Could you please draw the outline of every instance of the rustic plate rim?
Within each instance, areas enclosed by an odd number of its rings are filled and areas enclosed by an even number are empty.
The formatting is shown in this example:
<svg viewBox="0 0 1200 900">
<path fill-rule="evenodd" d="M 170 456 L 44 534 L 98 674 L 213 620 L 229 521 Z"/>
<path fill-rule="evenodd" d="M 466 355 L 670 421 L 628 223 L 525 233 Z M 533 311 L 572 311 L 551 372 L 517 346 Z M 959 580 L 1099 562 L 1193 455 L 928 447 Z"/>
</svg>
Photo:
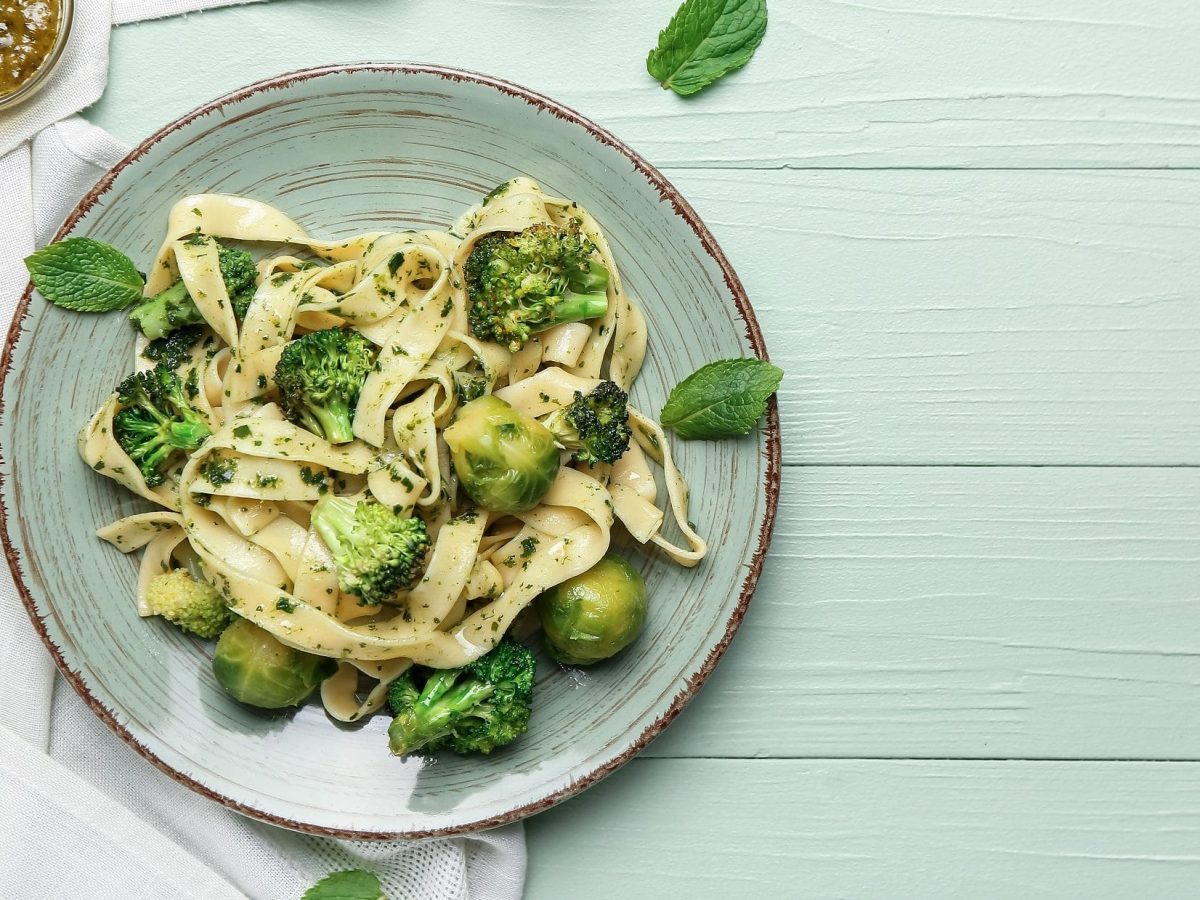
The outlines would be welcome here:
<svg viewBox="0 0 1200 900">
<path fill-rule="evenodd" d="M 375 840 L 414 839 L 458 835 L 501 826 L 541 812 L 597 783 L 645 748 L 679 713 L 696 694 L 730 644 L 746 612 L 755 589 L 772 536 L 781 482 L 780 431 L 777 402 L 772 396 L 766 414 L 766 504 L 755 549 L 736 605 L 725 624 L 725 631 L 696 671 L 685 675 L 685 686 L 672 700 L 666 711 L 643 729 L 628 747 L 552 793 L 497 815 L 443 827 L 392 832 L 364 831 L 309 824 L 261 810 L 218 792 L 168 764 L 118 722 L 114 713 L 91 693 L 81 674 L 71 669 L 58 645 L 53 642 L 25 580 L 9 528 L 10 512 L 0 492 L 0 540 L 18 592 L 31 621 L 63 677 L 99 718 L 137 753 L 175 781 L 225 807 L 264 822 L 304 833 L 338 838 Z M 292 71 L 259 81 L 227 93 L 196 108 L 157 130 L 117 162 L 75 206 L 52 240 L 62 239 L 109 189 L 120 173 L 169 135 L 201 117 L 249 97 L 320 77 L 357 72 L 383 72 L 398 75 L 429 75 L 455 82 L 469 82 L 496 90 L 584 128 L 594 138 L 625 156 L 697 235 L 705 251 L 719 267 L 745 326 L 748 342 L 759 359 L 768 360 L 765 341 L 744 287 L 710 231 L 684 197 L 655 167 L 617 137 L 578 112 L 542 94 L 500 78 L 463 69 L 423 64 L 363 62 L 325 65 Z M 7 415 L 6 390 L 13 365 L 13 354 L 31 305 L 33 286 L 28 283 L 18 303 L 0 357 L 0 422 Z M 5 471 L 0 470 L 0 491 L 7 488 Z"/>
</svg>

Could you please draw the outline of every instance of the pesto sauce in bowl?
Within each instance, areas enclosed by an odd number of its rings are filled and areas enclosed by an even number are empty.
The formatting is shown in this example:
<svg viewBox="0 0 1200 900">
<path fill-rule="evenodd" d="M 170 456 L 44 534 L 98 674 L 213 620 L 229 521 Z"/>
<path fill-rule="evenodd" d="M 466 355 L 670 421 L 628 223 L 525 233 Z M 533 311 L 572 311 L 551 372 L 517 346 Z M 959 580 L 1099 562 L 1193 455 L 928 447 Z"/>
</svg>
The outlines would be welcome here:
<svg viewBox="0 0 1200 900">
<path fill-rule="evenodd" d="M 53 66 L 61 52 L 70 15 L 69 0 L 0 0 L 0 107 L 29 93 Z"/>
</svg>

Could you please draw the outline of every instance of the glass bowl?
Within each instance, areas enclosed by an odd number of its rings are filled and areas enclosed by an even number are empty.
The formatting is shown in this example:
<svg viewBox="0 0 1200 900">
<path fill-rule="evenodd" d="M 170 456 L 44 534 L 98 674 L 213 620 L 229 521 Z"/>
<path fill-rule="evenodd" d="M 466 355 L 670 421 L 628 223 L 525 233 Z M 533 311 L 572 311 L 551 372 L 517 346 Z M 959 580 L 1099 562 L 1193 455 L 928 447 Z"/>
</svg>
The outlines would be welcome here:
<svg viewBox="0 0 1200 900">
<path fill-rule="evenodd" d="M 0 96 L 0 112 L 8 110 L 33 96 L 48 83 L 50 75 L 57 67 L 63 57 L 72 26 L 74 1 L 70 0 L 60 0 L 60 22 L 53 47 L 29 79 L 12 92 Z"/>
</svg>

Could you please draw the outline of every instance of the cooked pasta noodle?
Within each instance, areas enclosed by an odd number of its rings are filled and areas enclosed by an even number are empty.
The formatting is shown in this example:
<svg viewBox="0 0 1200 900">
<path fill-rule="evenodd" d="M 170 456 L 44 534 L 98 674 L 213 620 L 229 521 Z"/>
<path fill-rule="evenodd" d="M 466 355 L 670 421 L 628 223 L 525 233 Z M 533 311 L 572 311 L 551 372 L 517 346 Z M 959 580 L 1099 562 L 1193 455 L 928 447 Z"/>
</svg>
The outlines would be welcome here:
<svg viewBox="0 0 1200 900">
<path fill-rule="evenodd" d="M 570 200 L 549 196 L 528 178 L 517 178 L 463 215 L 449 230 L 362 234 L 338 242 L 317 239 L 280 211 L 251 199 L 219 195 L 188 196 L 175 204 L 146 288 L 148 297 L 181 278 L 206 324 L 205 336 L 176 369 L 213 434 L 160 484 L 150 486 L 114 437 L 113 419 L 122 405 L 114 392 L 80 434 L 79 451 L 88 465 L 163 509 L 122 518 L 98 533 L 124 553 L 144 548 L 136 598 L 140 615 L 150 615 L 145 592 L 150 578 L 171 568 L 190 567 L 221 592 L 231 609 L 293 648 L 339 660 L 339 669 L 320 688 L 325 707 L 334 718 L 352 722 L 382 707 L 387 685 L 414 663 L 439 668 L 461 666 L 490 650 L 537 594 L 593 567 L 607 552 L 614 520 L 641 544 L 655 545 L 681 566 L 698 564 L 707 547 L 688 521 L 688 492 L 660 426 L 640 413 L 629 411 L 636 442 L 613 465 L 573 463 L 568 452 L 541 503 L 515 515 L 476 508 L 460 491 L 443 430 L 453 421 L 467 385 L 480 385 L 529 418 L 550 416 L 607 379 L 628 391 L 640 368 L 647 348 L 646 321 L 624 289 L 604 233 L 592 215 Z M 463 266 L 474 245 L 489 234 L 576 221 L 609 273 L 607 311 L 601 318 L 558 325 L 529 338 L 517 351 L 472 334 Z M 367 497 L 425 520 L 432 543 L 421 580 L 386 606 L 370 606 L 340 589 L 332 555 L 309 518 L 314 505 L 326 493 Z M 353 442 L 335 445 L 293 423 L 281 411 L 274 374 L 287 345 L 308 332 L 333 327 L 355 329 L 376 348 L 376 367 L 366 376 L 353 413 Z M 216 245 L 207 238 L 277 246 L 280 254 L 257 263 L 257 288 L 240 322 L 223 280 Z M 652 464 L 660 467 L 669 502 L 660 508 Z M 668 520 L 684 538 L 680 547 L 663 532 Z"/>
</svg>

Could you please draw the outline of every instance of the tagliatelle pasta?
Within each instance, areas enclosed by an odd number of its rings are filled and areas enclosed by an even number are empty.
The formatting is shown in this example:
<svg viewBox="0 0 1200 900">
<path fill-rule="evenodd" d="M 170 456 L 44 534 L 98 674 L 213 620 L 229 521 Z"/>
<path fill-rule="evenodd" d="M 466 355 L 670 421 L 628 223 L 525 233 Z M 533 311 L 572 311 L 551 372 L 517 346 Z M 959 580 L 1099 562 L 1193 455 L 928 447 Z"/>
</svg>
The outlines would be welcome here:
<svg viewBox="0 0 1200 900">
<path fill-rule="evenodd" d="M 577 464 L 565 450 L 550 488 L 534 508 L 510 514 L 478 507 L 462 493 L 444 434 L 468 393 L 492 393 L 525 417 L 543 420 L 608 380 L 628 391 L 648 349 L 646 321 L 623 287 L 603 230 L 588 212 L 570 200 L 549 196 L 528 178 L 516 178 L 467 211 L 447 231 L 374 232 L 334 241 L 315 238 L 282 212 L 252 199 L 220 195 L 187 196 L 175 205 L 145 289 L 149 297 L 181 278 L 206 325 L 201 339 L 175 369 L 212 434 L 159 484 L 149 485 L 114 435 L 119 396 L 108 398 L 80 434 L 79 450 L 89 466 L 163 509 L 123 518 L 98 533 L 125 554 L 144 547 L 137 596 L 139 614 L 150 615 L 145 586 L 157 573 L 186 566 L 221 592 L 230 608 L 288 646 L 339 661 L 338 671 L 320 687 L 325 708 L 336 718 L 351 722 L 382 707 L 387 684 L 415 664 L 438 668 L 460 667 L 490 650 L 538 594 L 592 568 L 608 551 L 614 523 L 683 566 L 698 564 L 707 548 L 688 520 L 688 490 L 659 425 L 631 408 L 629 422 L 636 439 L 615 463 Z M 560 324 L 535 334 L 518 347 L 482 339 L 472 332 L 464 266 L 475 244 L 489 235 L 575 222 L 608 272 L 607 311 L 598 319 Z M 384 606 L 367 605 L 341 589 L 332 556 L 311 520 L 312 508 L 325 494 L 369 498 L 425 520 L 431 543 L 421 579 Z M 353 441 L 336 445 L 288 420 L 281 409 L 274 374 L 287 345 L 307 332 L 330 328 L 353 329 L 375 348 L 375 366 L 365 377 L 353 414 Z M 222 277 L 218 245 L 206 238 L 279 247 L 279 254 L 259 260 L 253 298 L 239 315 Z M 661 469 L 669 502 L 660 508 L 653 466 Z M 682 547 L 663 532 L 669 521 L 683 537 Z"/>
</svg>

